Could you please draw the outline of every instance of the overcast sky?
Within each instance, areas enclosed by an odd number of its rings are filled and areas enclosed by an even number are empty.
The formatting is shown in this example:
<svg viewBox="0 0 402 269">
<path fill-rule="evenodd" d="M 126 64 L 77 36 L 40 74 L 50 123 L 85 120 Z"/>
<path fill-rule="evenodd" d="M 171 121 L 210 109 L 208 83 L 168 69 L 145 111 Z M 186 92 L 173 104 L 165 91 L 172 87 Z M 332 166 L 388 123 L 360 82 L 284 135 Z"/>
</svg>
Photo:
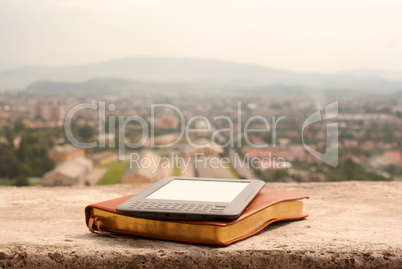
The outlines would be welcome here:
<svg viewBox="0 0 402 269">
<path fill-rule="evenodd" d="M 238 62 L 254 63 L 274 68 L 306 72 L 334 72 L 355 69 L 374 69 L 402 71 L 402 1 L 380 0 L 293 0 L 231 1 L 209 0 L 196 1 L 184 0 L 148 0 L 144 1 L 124 0 L 98 0 L 94 1 L 80 0 L 0 0 L 0 70 L 17 66 L 32 65 L 67 65 L 97 62 L 130 56 L 152 56 L 214 58 Z"/>
</svg>

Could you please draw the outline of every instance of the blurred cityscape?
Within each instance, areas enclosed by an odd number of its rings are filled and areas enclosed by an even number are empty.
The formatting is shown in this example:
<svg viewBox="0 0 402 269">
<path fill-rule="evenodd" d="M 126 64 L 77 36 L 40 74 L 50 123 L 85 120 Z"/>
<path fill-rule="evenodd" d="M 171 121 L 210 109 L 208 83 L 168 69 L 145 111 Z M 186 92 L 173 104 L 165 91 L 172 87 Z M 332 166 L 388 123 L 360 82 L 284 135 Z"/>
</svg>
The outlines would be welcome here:
<svg viewBox="0 0 402 269">
<path fill-rule="evenodd" d="M 269 91 L 248 91 L 229 90 L 211 86 L 153 84 L 146 87 L 142 84 L 121 86 L 114 81 L 110 91 L 101 91 L 96 88 L 84 91 L 73 87 L 59 92 L 46 85 L 39 84 L 22 91 L 3 90 L 0 94 L 0 184 L 21 186 L 34 185 L 56 186 L 61 185 L 98 185 L 136 182 L 151 183 L 168 176 L 235 178 L 259 178 L 268 182 L 311 182 L 361 180 L 400 181 L 402 176 L 402 92 L 385 93 L 323 94 L 288 92 L 286 88 L 277 87 Z M 125 146 L 124 156 L 119 156 L 120 134 L 119 117 L 126 117 L 138 115 L 147 121 L 149 137 L 154 126 L 153 137 L 136 149 Z M 302 142 L 302 134 L 306 145 L 324 154 L 327 147 L 327 122 L 338 122 L 338 165 L 334 167 L 326 164 L 309 153 Z M 71 132 L 79 142 L 98 142 L 98 146 L 86 149 L 73 146 L 67 138 L 64 125 L 67 112 L 76 105 L 87 103 L 98 105 L 102 102 L 106 105 L 104 122 L 96 109 L 81 109 L 72 116 Z M 315 111 L 334 101 L 338 101 L 339 111 L 338 117 L 314 123 L 302 130 L 303 123 Z M 131 143 L 139 142 L 145 130 L 137 121 L 131 121 L 124 129 L 124 137 Z M 193 129 L 187 136 L 180 137 L 183 120 L 175 110 L 164 105 L 154 109 L 155 114 L 151 116 L 153 104 L 168 104 L 177 108 L 183 113 L 185 122 Z M 260 118 L 247 122 L 252 116 L 262 116 L 269 121 L 270 130 L 250 132 L 245 137 L 243 128 L 264 130 L 268 126 Z M 200 163 L 210 157 L 227 164 L 214 166 L 211 162 Z M 199 148 L 190 145 L 188 140 L 203 146 Z M 216 136 L 211 136 L 215 130 L 223 130 Z M 263 147 L 253 147 L 249 144 L 258 145 L 268 144 Z M 209 130 L 205 118 L 212 124 Z M 211 143 L 214 138 L 219 145 Z M 99 146 L 103 140 L 106 146 Z M 196 120 L 188 121 L 196 115 Z M 255 165 L 249 165 L 250 159 Z"/>
</svg>

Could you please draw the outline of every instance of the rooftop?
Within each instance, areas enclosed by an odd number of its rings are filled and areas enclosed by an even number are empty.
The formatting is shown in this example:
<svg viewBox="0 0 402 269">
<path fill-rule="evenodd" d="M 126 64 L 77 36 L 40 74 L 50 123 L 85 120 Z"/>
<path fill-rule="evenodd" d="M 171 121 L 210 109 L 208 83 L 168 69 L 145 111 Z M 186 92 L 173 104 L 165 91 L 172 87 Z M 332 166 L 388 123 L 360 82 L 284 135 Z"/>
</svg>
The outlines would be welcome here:
<svg viewBox="0 0 402 269">
<path fill-rule="evenodd" d="M 79 177 L 83 172 L 84 171 L 88 171 L 92 166 L 92 162 L 91 160 L 84 157 L 80 157 L 64 162 L 52 170 L 46 173 L 44 176 L 47 176 L 52 174 L 59 173 L 65 176 L 73 178 Z"/>
<path fill-rule="evenodd" d="M 53 147 L 50 151 L 54 152 L 61 153 L 65 154 L 77 151 L 82 151 L 82 149 L 69 144 L 64 144 L 66 145 L 58 145 Z"/>
<path fill-rule="evenodd" d="M 158 163 L 159 155 L 156 154 L 151 151 L 143 151 L 138 162 L 143 164 L 141 166 L 137 164 L 138 165 L 134 164 L 128 166 L 122 177 L 123 178 L 135 173 L 151 180 L 151 182 L 155 182 L 160 179 L 160 175 L 157 171 L 159 170 Z"/>
<path fill-rule="evenodd" d="M 90 159 L 96 162 L 99 161 L 104 158 L 113 156 L 117 156 L 117 154 L 115 152 L 111 151 L 102 151 L 104 152 L 100 152 L 93 154 L 90 158 Z"/>
<path fill-rule="evenodd" d="M 251 267 L 299 268 L 304 267 L 316 268 L 320 267 L 397 268 L 402 264 L 402 242 L 401 238 L 402 206 L 402 182 L 344 182 L 340 183 L 268 183 L 267 187 L 308 194 L 311 198 L 305 201 L 305 212 L 311 215 L 305 220 L 272 224 L 257 235 L 224 248 L 195 245 L 140 238 L 112 238 L 90 233 L 85 225 L 84 216 L 84 207 L 91 203 L 135 193 L 148 186 L 148 184 L 99 186 L 91 187 L 31 187 L 27 188 L 7 187 L 0 187 L 0 224 L 0 267 L 19 266 L 51 268 L 72 267 L 132 267 L 132 266 L 173 268 L 180 267 L 186 268 L 207 266 L 216 268 Z"/>
</svg>

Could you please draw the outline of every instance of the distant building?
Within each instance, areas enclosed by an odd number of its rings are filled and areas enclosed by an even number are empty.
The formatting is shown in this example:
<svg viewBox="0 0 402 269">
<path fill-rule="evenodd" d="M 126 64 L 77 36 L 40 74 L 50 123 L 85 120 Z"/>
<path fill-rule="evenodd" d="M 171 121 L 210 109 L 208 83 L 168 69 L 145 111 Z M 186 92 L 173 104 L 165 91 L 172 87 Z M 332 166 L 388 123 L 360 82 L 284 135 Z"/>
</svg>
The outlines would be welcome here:
<svg viewBox="0 0 402 269">
<path fill-rule="evenodd" d="M 106 164 L 112 161 L 114 161 L 118 159 L 118 155 L 114 152 L 110 151 L 105 151 L 97 153 L 96 153 L 91 156 L 90 158 L 96 166 L 97 165 L 101 165 Z"/>
<path fill-rule="evenodd" d="M 165 173 L 165 171 L 158 166 L 159 160 L 159 156 L 151 152 L 144 152 L 141 156 L 137 163 L 132 162 L 123 175 L 121 179 L 121 183 L 153 183 L 158 181 L 163 178 L 171 175 Z"/>
<path fill-rule="evenodd" d="M 297 159 L 299 160 L 303 160 L 305 158 L 306 154 L 306 150 L 305 150 L 304 146 L 300 145 L 291 145 L 290 147 L 289 145 L 289 150 L 292 157 L 291 160 Z"/>
<path fill-rule="evenodd" d="M 4 137 L 0 137 L 0 144 L 7 145 L 9 145 L 9 141 Z"/>
<path fill-rule="evenodd" d="M 299 182 L 324 182 L 325 180 L 325 176 L 321 173 L 312 173 L 308 171 L 299 170 L 293 169 L 289 169 L 288 172 L 290 177 L 294 179 Z"/>
<path fill-rule="evenodd" d="M 218 157 L 216 157 L 219 161 L 215 163 L 213 163 L 207 158 L 199 158 L 197 164 L 196 162 L 195 167 L 197 171 L 198 176 L 204 178 L 233 178 L 237 177 L 235 175 L 228 166 L 227 164 L 221 165 L 216 164 L 218 163 L 222 163 L 222 159 Z"/>
<path fill-rule="evenodd" d="M 168 145 L 174 142 L 178 139 L 179 135 L 179 133 L 168 133 L 170 134 L 166 134 L 154 137 L 154 141 L 153 139 L 154 145 Z M 147 146 L 151 146 L 149 139 L 149 145 Z"/>
<path fill-rule="evenodd" d="M 369 140 L 367 141 L 365 141 L 361 143 L 360 148 L 361 149 L 366 151 L 370 151 L 375 149 L 375 145 L 374 145 L 373 141 Z"/>
<path fill-rule="evenodd" d="M 288 146 L 291 142 L 292 141 L 288 138 L 278 138 L 278 144 L 282 146 Z"/>
<path fill-rule="evenodd" d="M 343 143 L 343 144 L 346 149 L 350 149 L 357 148 L 359 145 L 358 141 L 354 139 L 345 139 Z"/>
<path fill-rule="evenodd" d="M 347 153 L 343 155 L 340 158 L 340 160 L 345 161 L 349 159 L 351 159 L 354 163 L 361 164 L 362 164 L 362 160 L 350 153 Z"/>
<path fill-rule="evenodd" d="M 63 162 L 76 158 L 85 156 L 85 152 L 84 149 L 75 147 L 75 146 L 68 144 L 64 144 L 66 145 L 59 145 L 55 146 L 49 150 L 48 154 L 49 158 L 55 161 L 56 162 Z"/>
<path fill-rule="evenodd" d="M 114 143 L 116 138 L 115 134 L 111 133 L 99 133 L 97 136 L 97 138 L 99 142 L 103 141 L 105 144 L 110 146 L 112 142 L 113 143 Z"/>
<path fill-rule="evenodd" d="M 271 156 L 275 153 L 276 155 L 276 148 L 255 148 L 248 146 L 246 146 L 242 148 L 242 152 L 245 154 L 248 154 L 250 158 L 255 158 L 253 157 L 262 158 L 269 156 Z"/>
<path fill-rule="evenodd" d="M 152 121 L 153 126 L 154 124 L 154 128 L 158 129 L 173 130 L 177 129 L 179 122 L 179 120 L 175 117 L 163 117 L 159 118 L 154 118 Z"/>
<path fill-rule="evenodd" d="M 64 162 L 52 170 L 44 174 L 42 184 L 45 186 L 70 186 L 75 184 L 92 170 L 93 166 L 92 161 L 84 157 L 80 157 Z"/>
<path fill-rule="evenodd" d="M 20 136 L 16 136 L 18 137 L 14 138 L 13 143 L 14 148 L 17 149 L 19 148 L 22 137 Z"/>
<path fill-rule="evenodd" d="M 208 132 L 208 127 L 209 127 L 207 122 L 203 120 L 197 120 L 199 121 L 195 121 L 195 127 L 197 134 L 202 135 L 206 135 L 211 132 L 209 130 Z"/>
<path fill-rule="evenodd" d="M 23 123 L 24 127 L 28 128 L 37 129 L 45 127 L 45 123 L 42 120 L 38 119 L 33 120 L 25 119 L 24 118 Z"/>
<path fill-rule="evenodd" d="M 400 151 L 394 150 L 388 150 L 390 151 L 385 151 L 384 154 L 380 155 L 375 155 L 371 157 L 370 156 L 369 162 L 372 166 L 377 167 L 381 167 L 389 165 L 395 165 L 401 167 L 402 167 L 402 155 Z"/>
<path fill-rule="evenodd" d="M 62 122 L 65 116 L 66 112 L 65 105 L 55 100 L 46 100 L 48 101 L 40 100 L 33 100 L 29 101 L 28 106 L 29 116 L 31 120 L 38 118 L 42 118 L 45 121 L 47 121 Z"/>
<path fill-rule="evenodd" d="M 216 156 L 224 152 L 223 148 L 219 147 L 213 145 L 211 141 L 205 138 L 202 138 L 192 143 L 199 146 L 200 146 L 200 148 L 192 146 L 193 145 L 185 145 L 182 150 L 182 153 L 184 157 L 193 157 L 197 154 L 211 155 Z"/>
<path fill-rule="evenodd" d="M 385 159 L 391 164 L 396 165 L 400 165 L 402 161 L 402 155 L 400 151 L 394 150 L 388 150 L 390 151 L 385 151 L 384 154 Z"/>
</svg>

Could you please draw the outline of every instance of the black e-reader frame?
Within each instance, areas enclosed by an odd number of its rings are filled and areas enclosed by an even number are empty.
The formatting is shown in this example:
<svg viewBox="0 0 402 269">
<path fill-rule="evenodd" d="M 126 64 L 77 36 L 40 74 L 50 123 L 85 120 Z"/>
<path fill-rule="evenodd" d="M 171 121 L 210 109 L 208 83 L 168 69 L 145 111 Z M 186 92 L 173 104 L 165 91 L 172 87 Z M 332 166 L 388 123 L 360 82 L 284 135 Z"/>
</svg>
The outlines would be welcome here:
<svg viewBox="0 0 402 269">
<path fill-rule="evenodd" d="M 205 178 L 173 177 L 168 177 L 159 181 L 116 207 L 116 211 L 121 214 L 142 218 L 159 219 L 184 220 L 203 220 L 226 219 L 234 219 L 240 216 L 240 215 L 263 187 L 265 183 L 263 181 L 254 179 L 227 179 Z"/>
</svg>

